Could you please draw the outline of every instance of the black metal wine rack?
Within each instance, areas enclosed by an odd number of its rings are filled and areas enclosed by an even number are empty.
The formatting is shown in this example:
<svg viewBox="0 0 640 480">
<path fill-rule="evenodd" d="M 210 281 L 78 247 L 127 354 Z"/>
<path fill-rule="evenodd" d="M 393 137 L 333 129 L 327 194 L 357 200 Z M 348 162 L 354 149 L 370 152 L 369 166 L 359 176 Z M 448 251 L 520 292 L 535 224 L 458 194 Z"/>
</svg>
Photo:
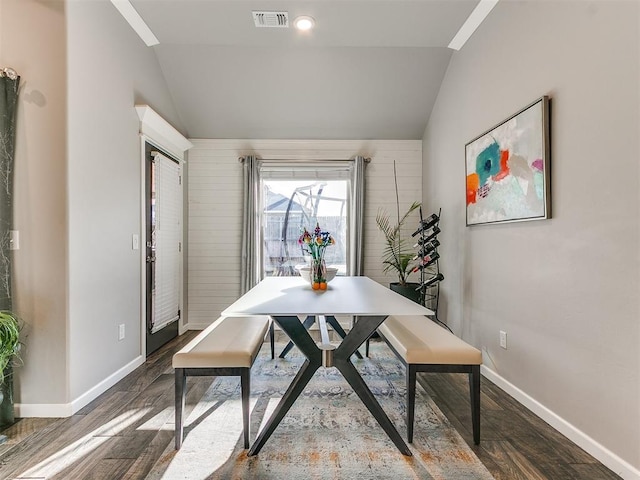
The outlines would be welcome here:
<svg viewBox="0 0 640 480">
<path fill-rule="evenodd" d="M 438 247 L 441 246 L 437 236 L 441 231 L 439 226 L 441 215 L 441 208 L 436 215 L 435 213 L 424 219 L 422 212 L 422 208 L 420 208 L 420 222 L 418 228 L 411 236 L 417 237 L 417 241 L 414 246 L 417 250 L 414 260 L 418 262 L 414 270 L 420 272 L 420 282 L 417 288 L 420 292 L 420 303 L 434 312 L 433 319 L 439 323 L 443 323 L 438 319 L 438 308 L 440 288 L 440 284 L 444 279 L 444 275 L 440 272 Z"/>
</svg>

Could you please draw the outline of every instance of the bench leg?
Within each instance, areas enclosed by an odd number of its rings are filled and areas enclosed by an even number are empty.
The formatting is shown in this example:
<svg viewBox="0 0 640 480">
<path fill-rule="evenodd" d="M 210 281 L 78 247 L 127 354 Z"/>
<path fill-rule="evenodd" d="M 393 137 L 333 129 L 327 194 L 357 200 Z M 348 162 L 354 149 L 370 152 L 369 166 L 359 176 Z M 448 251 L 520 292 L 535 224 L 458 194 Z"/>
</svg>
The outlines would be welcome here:
<svg viewBox="0 0 640 480">
<path fill-rule="evenodd" d="M 241 390 L 242 408 L 243 428 L 244 448 L 249 449 L 249 418 L 250 410 L 249 406 L 250 394 L 250 368 L 242 369 L 241 376 Z"/>
<path fill-rule="evenodd" d="M 175 448 L 177 451 L 181 447 L 183 436 L 183 420 L 186 392 L 186 377 L 184 369 L 180 368 L 176 368 L 175 371 Z"/>
<path fill-rule="evenodd" d="M 269 334 L 270 338 L 271 356 L 271 360 L 275 359 L 275 339 L 274 322 L 272 319 L 270 323 Z"/>
<path fill-rule="evenodd" d="M 413 439 L 413 433 L 415 410 L 416 382 L 416 374 L 417 370 L 414 365 L 408 364 L 406 370 L 406 401 L 407 409 L 406 413 L 407 429 L 407 439 L 408 443 L 412 443 Z"/>
<path fill-rule="evenodd" d="M 470 392 L 472 415 L 473 438 L 476 445 L 479 445 L 480 441 L 480 365 L 472 365 L 470 375 L 469 373 Z"/>
</svg>

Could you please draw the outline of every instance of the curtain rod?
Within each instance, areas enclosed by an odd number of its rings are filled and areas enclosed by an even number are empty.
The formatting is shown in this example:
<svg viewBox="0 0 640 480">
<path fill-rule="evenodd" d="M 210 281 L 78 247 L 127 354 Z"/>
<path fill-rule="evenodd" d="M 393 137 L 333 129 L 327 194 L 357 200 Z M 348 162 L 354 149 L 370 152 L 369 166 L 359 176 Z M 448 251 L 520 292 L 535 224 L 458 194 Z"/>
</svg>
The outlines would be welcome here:
<svg viewBox="0 0 640 480">
<path fill-rule="evenodd" d="M 9 67 L 0 67 L 0 77 L 7 77 L 11 79 L 11 80 L 15 80 L 19 77 L 18 76 L 17 72 L 13 69 Z"/>
<path fill-rule="evenodd" d="M 318 161 L 326 162 L 337 161 L 348 161 L 356 159 L 354 157 L 350 159 L 311 159 L 313 160 L 305 159 L 292 159 L 294 158 L 286 159 L 270 159 L 267 161 L 280 162 L 293 162 Z M 248 155 L 246 156 L 242 156 L 238 157 L 238 162 L 242 163 Z M 372 159 L 369 157 L 364 157 L 365 163 L 370 163 Z"/>
</svg>

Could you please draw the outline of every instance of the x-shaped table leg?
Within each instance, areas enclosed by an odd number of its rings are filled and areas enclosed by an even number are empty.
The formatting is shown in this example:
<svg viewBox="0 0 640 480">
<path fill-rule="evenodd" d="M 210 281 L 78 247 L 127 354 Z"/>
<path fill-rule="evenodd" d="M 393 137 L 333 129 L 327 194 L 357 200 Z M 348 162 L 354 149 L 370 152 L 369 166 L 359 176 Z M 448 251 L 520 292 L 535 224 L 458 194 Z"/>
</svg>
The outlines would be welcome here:
<svg viewBox="0 0 640 480">
<path fill-rule="evenodd" d="M 250 456 L 258 454 L 261 449 L 290 408 L 321 365 L 321 352 L 297 316 L 274 316 L 273 318 L 305 356 L 307 358 L 299 371 L 282 398 L 261 432 L 258 435 L 247 455 Z"/>
<path fill-rule="evenodd" d="M 326 321 L 336 332 L 343 340 L 347 334 L 337 320 L 335 316 L 331 315 L 326 316 Z M 317 317 L 309 315 L 304 319 L 303 326 L 308 330 L 315 322 Z M 292 341 L 289 341 L 282 351 L 279 356 L 281 358 L 285 358 L 288 352 L 293 348 L 294 344 Z M 355 354 L 359 359 L 363 358 L 359 351 L 356 348 Z"/>
<path fill-rule="evenodd" d="M 320 349 L 313 340 L 304 326 L 296 316 L 273 316 L 274 321 L 282 328 L 292 341 L 307 358 L 254 443 L 249 451 L 249 456 L 258 454 L 261 449 L 320 366 L 334 366 L 339 370 L 371 413 L 399 450 L 405 455 L 412 456 L 411 452 L 390 420 L 362 378 L 349 359 L 357 349 L 373 332 L 383 321 L 384 317 L 374 317 L 357 322 L 340 344 L 336 350 L 328 349 L 323 344 Z M 322 327 L 326 330 L 326 321 L 321 321 Z"/>
</svg>

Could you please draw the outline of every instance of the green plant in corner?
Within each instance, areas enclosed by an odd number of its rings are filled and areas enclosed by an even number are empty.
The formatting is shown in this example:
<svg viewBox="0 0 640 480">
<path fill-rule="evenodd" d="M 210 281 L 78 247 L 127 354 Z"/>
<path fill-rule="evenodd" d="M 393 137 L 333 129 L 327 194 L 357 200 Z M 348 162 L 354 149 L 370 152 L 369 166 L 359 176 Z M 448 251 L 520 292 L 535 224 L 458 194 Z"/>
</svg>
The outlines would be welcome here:
<svg viewBox="0 0 640 480">
<path fill-rule="evenodd" d="M 413 202 L 407 211 L 401 218 L 400 215 L 400 209 L 397 178 L 395 160 L 394 163 L 394 179 L 396 199 L 396 215 L 397 223 L 392 224 L 391 217 L 385 209 L 381 208 L 376 215 L 376 224 L 383 234 L 385 238 L 385 246 L 383 252 L 383 271 L 386 273 L 393 270 L 397 275 L 399 285 L 405 286 L 409 275 L 413 269 L 412 259 L 415 255 L 406 239 L 402 237 L 402 228 L 412 213 L 422 205 L 418 202 Z"/>
<path fill-rule="evenodd" d="M 21 321 L 13 312 L 6 311 L 0 311 L 0 386 L 5 383 L 5 374 L 7 367 L 15 365 L 13 363 L 20 360 L 20 350 L 21 344 L 19 339 L 21 327 Z"/>
</svg>

